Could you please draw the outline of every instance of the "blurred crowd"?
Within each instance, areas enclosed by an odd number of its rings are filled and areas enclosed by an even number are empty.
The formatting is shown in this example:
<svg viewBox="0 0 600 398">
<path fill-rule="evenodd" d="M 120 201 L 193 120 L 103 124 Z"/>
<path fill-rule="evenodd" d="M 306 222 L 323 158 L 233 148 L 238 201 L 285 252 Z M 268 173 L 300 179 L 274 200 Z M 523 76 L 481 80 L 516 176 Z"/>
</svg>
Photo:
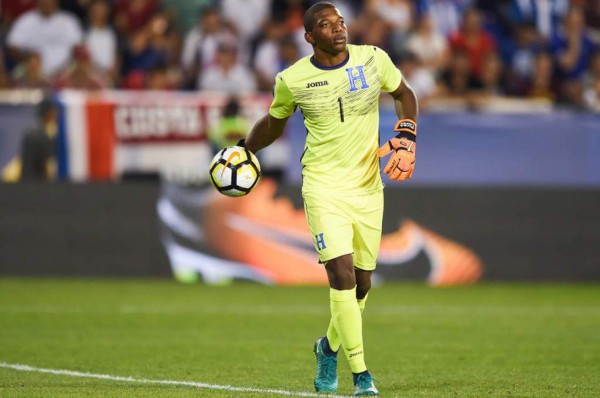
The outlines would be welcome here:
<svg viewBox="0 0 600 398">
<path fill-rule="evenodd" d="M 3 0 L 1 4 L 0 63 L 0 88 L 86 89 L 90 90 L 108 88 L 160 90 L 208 90 L 236 94 L 254 91 L 271 92 L 275 74 L 313 50 L 304 40 L 303 12 L 316 1 L 280 0 Z M 600 112 L 600 0 L 332 0 L 346 18 L 351 42 L 377 45 L 388 52 L 416 91 L 424 108 L 436 99 L 494 98 L 525 98 Z"/>
</svg>

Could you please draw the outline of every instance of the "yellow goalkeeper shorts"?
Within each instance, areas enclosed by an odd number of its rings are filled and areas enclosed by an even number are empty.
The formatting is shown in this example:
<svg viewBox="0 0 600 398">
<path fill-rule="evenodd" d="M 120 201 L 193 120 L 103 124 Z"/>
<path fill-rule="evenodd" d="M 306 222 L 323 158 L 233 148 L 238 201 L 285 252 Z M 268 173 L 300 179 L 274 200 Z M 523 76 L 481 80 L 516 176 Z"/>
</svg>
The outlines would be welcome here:
<svg viewBox="0 0 600 398">
<path fill-rule="evenodd" d="M 304 192 L 303 195 L 305 212 L 315 248 L 318 252 L 319 262 L 323 263 L 346 254 L 353 254 L 354 266 L 360 269 L 368 271 L 374 270 L 381 240 L 383 209 L 383 189 L 376 192 L 349 197 L 340 195 L 320 194 Z"/>
</svg>

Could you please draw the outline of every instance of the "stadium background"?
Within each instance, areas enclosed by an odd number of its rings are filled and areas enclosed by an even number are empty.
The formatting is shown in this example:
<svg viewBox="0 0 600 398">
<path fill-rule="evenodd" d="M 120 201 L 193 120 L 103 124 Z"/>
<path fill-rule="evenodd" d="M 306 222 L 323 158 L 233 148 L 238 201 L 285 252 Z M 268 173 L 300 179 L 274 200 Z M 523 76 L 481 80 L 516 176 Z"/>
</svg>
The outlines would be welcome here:
<svg viewBox="0 0 600 398">
<path fill-rule="evenodd" d="M 206 183 L 206 168 L 215 149 L 235 142 L 268 108 L 274 74 L 311 50 L 303 40 L 302 15 L 310 1 L 88 1 L 2 1 L 2 61 L 0 65 L 0 165 L 6 185 L 0 187 L 5 214 L 1 222 L 1 273 L 19 275 L 168 275 L 170 267 L 180 281 L 222 282 L 236 277 L 270 283 L 325 283 L 323 271 L 315 266 L 300 209 L 300 162 L 305 133 L 300 114 L 293 116 L 282 140 L 259 155 L 267 176 L 258 193 L 234 203 L 213 193 Z M 419 163 L 415 179 L 401 186 L 389 183 L 380 277 L 389 280 L 424 279 L 435 285 L 473 282 L 483 278 L 498 280 L 598 280 L 598 224 L 584 221 L 597 218 L 600 177 L 600 51 L 600 9 L 595 1 L 347 1 L 335 1 L 347 19 L 352 42 L 374 44 L 386 49 L 416 90 L 421 103 Z M 28 135 L 46 136 L 52 151 L 41 171 L 28 171 L 36 155 L 25 154 Z M 388 137 L 395 115 L 388 97 L 382 96 L 381 136 Z M 229 240 L 248 241 L 242 248 L 220 244 Z M 264 215 L 261 202 L 272 203 L 274 210 Z M 50 102 L 58 110 L 42 120 Z M 290 255 L 294 266 L 281 266 Z M 444 243 L 432 244 L 429 233 Z M 54 262 L 43 261 L 51 252 Z M 40 179 L 59 183 L 39 184 Z"/>
<path fill-rule="evenodd" d="M 206 169 L 215 149 L 234 142 L 269 106 L 274 74 L 310 50 L 302 40 L 302 14 L 311 0 L 0 0 L 0 397 L 94 396 L 219 397 L 311 395 L 314 360 L 311 344 L 330 319 L 323 268 L 317 265 L 302 211 L 299 161 L 306 133 L 299 113 L 294 114 L 282 139 L 259 155 L 266 175 L 248 198 L 229 199 L 219 195 L 208 185 Z M 423 397 L 597 397 L 599 367 L 600 275 L 600 2 L 591 0 L 333 0 L 347 18 L 352 42 L 375 44 L 389 52 L 420 98 L 419 148 L 414 179 L 402 184 L 386 182 L 386 214 L 376 283 L 365 313 L 364 331 L 370 366 L 384 396 Z M 396 116 L 386 95 L 381 96 L 381 139 L 389 137 Z M 351 392 L 350 378 L 340 377 L 340 394 Z M 347 363 L 340 361 L 340 375 L 349 375 Z"/>
</svg>

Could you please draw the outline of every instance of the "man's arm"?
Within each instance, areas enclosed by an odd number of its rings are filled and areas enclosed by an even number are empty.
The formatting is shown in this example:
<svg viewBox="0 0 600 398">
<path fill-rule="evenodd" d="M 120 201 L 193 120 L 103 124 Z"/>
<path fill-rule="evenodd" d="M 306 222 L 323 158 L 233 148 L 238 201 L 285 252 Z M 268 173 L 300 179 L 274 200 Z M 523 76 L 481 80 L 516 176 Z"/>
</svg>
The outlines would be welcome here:
<svg viewBox="0 0 600 398">
<path fill-rule="evenodd" d="M 414 92 L 403 78 L 398 88 L 389 94 L 394 98 L 395 109 L 399 119 L 410 119 L 416 122 L 418 117 L 418 103 L 417 98 Z"/>
<path fill-rule="evenodd" d="M 254 126 L 245 141 L 246 148 L 252 152 L 255 153 L 271 144 L 282 135 L 288 118 L 280 119 L 274 117 L 269 114 L 267 114 L 258 121 Z"/>
<path fill-rule="evenodd" d="M 394 131 L 398 133 L 395 137 L 385 143 L 378 151 L 378 157 L 384 157 L 391 153 L 393 153 L 384 168 L 384 172 L 393 180 L 402 181 L 411 178 L 414 169 L 416 146 L 417 127 L 416 120 L 418 116 L 418 104 L 416 96 L 413 90 L 403 79 L 397 89 L 390 93 L 394 99 L 396 111 L 399 120 L 394 127 Z"/>
</svg>

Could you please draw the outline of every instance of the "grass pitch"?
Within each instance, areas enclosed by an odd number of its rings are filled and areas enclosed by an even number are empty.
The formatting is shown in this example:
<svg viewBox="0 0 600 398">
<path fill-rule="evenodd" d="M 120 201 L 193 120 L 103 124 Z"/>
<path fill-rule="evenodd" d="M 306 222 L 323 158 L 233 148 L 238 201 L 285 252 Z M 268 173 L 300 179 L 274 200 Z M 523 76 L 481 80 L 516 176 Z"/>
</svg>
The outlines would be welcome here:
<svg viewBox="0 0 600 398">
<path fill-rule="evenodd" d="M 252 392 L 79 377 L 73 375 L 28 372 L 0 366 L 0 397 L 275 397 L 284 395 L 262 391 L 272 389 L 294 392 L 311 392 L 314 366 L 313 341 L 324 333 L 328 320 L 328 290 L 324 287 L 269 287 L 241 283 L 226 287 L 186 286 L 167 280 L 73 280 L 0 278 L 0 363 L 155 380 L 192 381 L 213 385 L 260 389 Z M 372 289 L 364 316 L 367 365 L 378 380 L 381 397 L 598 397 L 600 390 L 600 285 L 541 284 L 537 285 L 485 284 L 469 287 L 434 289 L 418 284 L 389 284 Z M 352 393 L 350 371 L 345 360 L 340 358 L 340 394 Z"/>
</svg>

